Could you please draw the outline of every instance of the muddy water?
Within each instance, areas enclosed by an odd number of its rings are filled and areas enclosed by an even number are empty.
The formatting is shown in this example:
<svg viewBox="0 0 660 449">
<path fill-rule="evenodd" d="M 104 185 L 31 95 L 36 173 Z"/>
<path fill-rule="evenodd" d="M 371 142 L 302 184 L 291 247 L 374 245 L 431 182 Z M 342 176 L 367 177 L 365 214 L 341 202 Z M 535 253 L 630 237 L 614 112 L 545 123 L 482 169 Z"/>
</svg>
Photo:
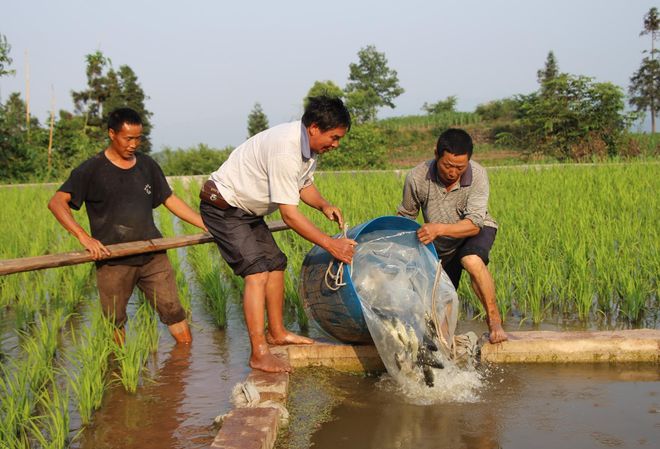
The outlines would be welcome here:
<svg viewBox="0 0 660 449">
<path fill-rule="evenodd" d="M 488 381 L 479 401 L 472 403 L 449 403 L 424 406 L 414 405 L 392 391 L 382 380 L 342 375 L 333 376 L 332 383 L 344 400 L 332 409 L 330 420 L 321 426 L 307 442 L 316 449 L 333 448 L 416 448 L 551 448 L 656 447 L 660 438 L 660 374 L 656 365 L 517 365 L 504 367 L 491 369 L 487 374 Z M 281 441 L 280 447 L 296 447 Z"/>
<path fill-rule="evenodd" d="M 278 441 L 278 449 L 325 448 L 376 448 L 380 449 L 411 448 L 475 448 L 479 449 L 504 448 L 643 448 L 657 447 L 660 437 L 660 364 L 618 364 L 528 365 L 480 366 L 479 370 L 483 383 L 475 399 L 468 402 L 442 402 L 429 405 L 417 405 L 397 391 L 396 385 L 384 375 L 378 378 L 322 372 L 322 381 L 309 381 L 309 377 L 319 376 L 319 372 L 301 371 L 299 380 L 293 377 L 290 408 L 303 414 L 315 407 L 324 411 L 313 426 L 299 415 L 292 420 L 301 431 L 294 429 Z M 469 329 L 479 332 L 485 330 L 483 323 L 464 322 L 459 325 L 459 332 Z M 545 330 L 561 330 L 558 326 L 546 325 Z M 332 402 L 326 397 L 330 394 L 336 399 Z"/>
<path fill-rule="evenodd" d="M 249 348 L 239 304 L 235 301 L 230 304 L 227 330 L 219 330 L 205 312 L 202 305 L 194 304 L 192 329 L 194 341 L 191 346 L 176 345 L 165 327 L 161 325 L 161 339 L 158 352 L 149 363 L 148 377 L 152 379 L 143 383 L 135 394 L 126 393 L 121 385 L 114 385 L 105 395 L 101 409 L 94 414 L 92 424 L 84 430 L 71 447 L 79 449 L 122 448 L 128 449 L 169 448 L 208 448 L 218 430 L 213 423 L 215 416 L 228 412 L 232 407 L 229 400 L 232 387 L 246 377 L 249 371 L 247 364 Z"/>
</svg>

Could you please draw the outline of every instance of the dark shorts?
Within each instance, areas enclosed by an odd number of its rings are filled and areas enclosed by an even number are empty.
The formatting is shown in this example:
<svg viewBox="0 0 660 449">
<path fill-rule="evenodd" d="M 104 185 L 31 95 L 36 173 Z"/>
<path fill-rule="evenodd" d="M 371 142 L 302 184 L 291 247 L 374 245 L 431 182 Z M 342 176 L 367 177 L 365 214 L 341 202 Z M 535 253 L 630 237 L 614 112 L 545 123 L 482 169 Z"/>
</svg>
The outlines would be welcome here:
<svg viewBox="0 0 660 449">
<path fill-rule="evenodd" d="M 484 226 L 477 235 L 465 239 L 450 258 L 442 261 L 443 268 L 451 280 L 455 288 L 459 288 L 458 287 L 463 269 L 461 262 L 462 258 L 468 255 L 478 255 L 483 261 L 486 266 L 489 262 L 489 254 L 495 240 L 497 229 L 489 226 Z"/>
<path fill-rule="evenodd" d="M 103 265 L 97 268 L 96 273 L 98 290 L 103 311 L 106 317 L 113 317 L 116 325 L 121 326 L 125 323 L 127 318 L 126 313 L 127 305 L 136 285 L 144 293 L 146 298 L 156 309 L 162 322 L 169 325 L 182 321 L 187 317 L 181 305 L 178 296 L 174 271 L 165 253 L 157 253 L 150 261 L 140 266 L 118 265 Z"/>
<path fill-rule="evenodd" d="M 224 260 L 228 263 L 236 275 L 244 277 L 253 274 L 265 272 L 282 271 L 287 267 L 287 258 L 277 245 L 263 217 L 252 215 L 236 207 L 221 209 L 205 202 L 200 202 L 200 214 L 204 223 L 214 239 Z"/>
</svg>

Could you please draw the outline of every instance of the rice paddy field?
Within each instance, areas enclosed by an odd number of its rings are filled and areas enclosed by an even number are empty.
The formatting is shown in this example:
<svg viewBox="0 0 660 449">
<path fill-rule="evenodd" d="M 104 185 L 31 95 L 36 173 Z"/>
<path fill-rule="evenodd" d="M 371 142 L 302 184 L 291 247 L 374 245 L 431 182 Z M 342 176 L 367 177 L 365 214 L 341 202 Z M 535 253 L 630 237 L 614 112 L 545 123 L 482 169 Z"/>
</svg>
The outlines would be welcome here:
<svg viewBox="0 0 660 449">
<path fill-rule="evenodd" d="M 491 187 L 490 211 L 500 225 L 490 264 L 497 286 L 497 300 L 507 328 L 553 325 L 591 329 L 659 327 L 660 225 L 660 165 L 653 161 L 618 164 L 489 168 Z M 52 448 L 75 447 L 76 441 L 91 441 L 90 432 L 118 401 L 107 401 L 108 390 L 120 390 L 130 397 L 154 389 L 154 354 L 158 354 L 160 337 L 167 330 L 136 294 L 130 312 L 125 345 L 114 344 L 111 329 L 98 308 L 93 265 L 83 265 L 2 276 L 0 284 L 0 448 Z M 0 234 L 0 260 L 79 250 L 78 242 L 65 232 L 45 207 L 56 186 L 0 187 L 2 230 Z M 236 304 L 242 287 L 240 279 L 233 277 L 212 244 L 205 244 L 167 252 L 177 272 L 180 296 L 193 321 L 201 319 L 220 330 L 243 324 L 231 319 L 230 309 L 241 310 Z M 385 172 L 318 173 L 315 181 L 323 195 L 341 208 L 350 227 L 379 216 L 395 214 L 406 172 Z M 306 318 L 297 291 L 301 263 L 311 245 L 291 231 L 275 233 L 279 245 L 289 258 L 286 280 L 286 313 L 289 326 L 305 332 L 314 327 Z M 483 309 L 471 292 L 465 275 L 459 290 L 462 320 L 483 318 Z M 157 209 L 156 221 L 165 236 L 197 233 L 197 229 L 176 221 L 167 210 Z M 179 196 L 196 207 L 200 182 L 174 180 L 171 184 Z M 318 212 L 303 206 L 304 213 L 329 234 L 339 230 Z M 76 218 L 86 224 L 83 210 Z"/>
</svg>

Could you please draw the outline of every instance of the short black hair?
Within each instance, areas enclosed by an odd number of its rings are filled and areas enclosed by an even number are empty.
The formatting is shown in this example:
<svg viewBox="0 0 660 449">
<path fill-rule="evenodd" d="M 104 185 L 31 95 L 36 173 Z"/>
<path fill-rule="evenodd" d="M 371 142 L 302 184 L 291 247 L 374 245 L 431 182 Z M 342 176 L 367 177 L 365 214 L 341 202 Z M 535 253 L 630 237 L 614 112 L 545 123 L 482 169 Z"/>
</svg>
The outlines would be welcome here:
<svg viewBox="0 0 660 449">
<path fill-rule="evenodd" d="M 142 120 L 139 114 L 134 110 L 130 108 L 125 107 L 113 110 L 108 116 L 107 127 L 108 125 L 108 130 L 113 129 L 116 133 L 120 132 L 124 124 L 137 125 L 143 125 Z"/>
<path fill-rule="evenodd" d="M 437 158 L 440 159 L 445 151 L 455 155 L 460 155 L 467 154 L 469 159 L 471 158 L 473 151 L 473 141 L 469 134 L 463 129 L 450 128 L 445 131 L 439 136 L 436 147 Z"/>
<path fill-rule="evenodd" d="M 322 132 L 337 128 L 345 128 L 350 131 L 351 123 L 350 113 L 340 98 L 326 96 L 308 97 L 308 103 L 302 117 L 302 122 L 305 127 L 309 127 L 315 122 Z"/>
</svg>

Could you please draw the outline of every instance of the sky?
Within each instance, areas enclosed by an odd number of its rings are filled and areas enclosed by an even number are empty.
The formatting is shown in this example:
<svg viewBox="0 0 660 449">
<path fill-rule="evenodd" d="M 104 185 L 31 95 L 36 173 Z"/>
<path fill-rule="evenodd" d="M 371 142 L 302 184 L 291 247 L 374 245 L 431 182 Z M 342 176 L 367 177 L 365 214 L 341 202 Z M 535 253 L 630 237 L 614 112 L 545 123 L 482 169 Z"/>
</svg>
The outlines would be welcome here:
<svg viewBox="0 0 660 449">
<path fill-rule="evenodd" d="M 0 100 L 5 101 L 12 92 L 26 93 L 26 75 L 29 71 L 30 109 L 42 124 L 47 122 L 54 98 L 55 108 L 73 111 L 71 91 L 86 88 L 85 56 L 98 50 L 111 59 L 114 68 L 129 64 L 149 98 L 145 106 L 153 113 L 151 138 L 155 152 L 165 147 L 188 148 L 203 143 L 216 148 L 239 145 L 247 136 L 247 116 L 259 101 L 271 125 L 299 119 L 302 113 L 302 100 L 315 81 L 331 80 L 343 88 L 348 80 L 349 64 L 358 62 L 358 51 L 370 44 L 386 56 L 390 68 L 396 71 L 404 93 L 395 100 L 396 109 L 379 109 L 379 118 L 422 113 L 421 106 L 456 95 L 458 111 L 472 111 L 479 104 L 517 94 L 527 94 L 537 89 L 536 71 L 543 68 L 548 52 L 553 50 L 561 71 L 619 85 L 627 92 L 630 76 L 640 67 L 644 50 L 650 48 L 650 36 L 641 36 L 644 14 L 657 3 L 643 0 L 337 0 L 333 2 L 294 1 L 150 0 L 59 0 L 6 0 L 0 9 L 0 34 L 7 36 L 16 75 L 0 78 Z"/>
</svg>

